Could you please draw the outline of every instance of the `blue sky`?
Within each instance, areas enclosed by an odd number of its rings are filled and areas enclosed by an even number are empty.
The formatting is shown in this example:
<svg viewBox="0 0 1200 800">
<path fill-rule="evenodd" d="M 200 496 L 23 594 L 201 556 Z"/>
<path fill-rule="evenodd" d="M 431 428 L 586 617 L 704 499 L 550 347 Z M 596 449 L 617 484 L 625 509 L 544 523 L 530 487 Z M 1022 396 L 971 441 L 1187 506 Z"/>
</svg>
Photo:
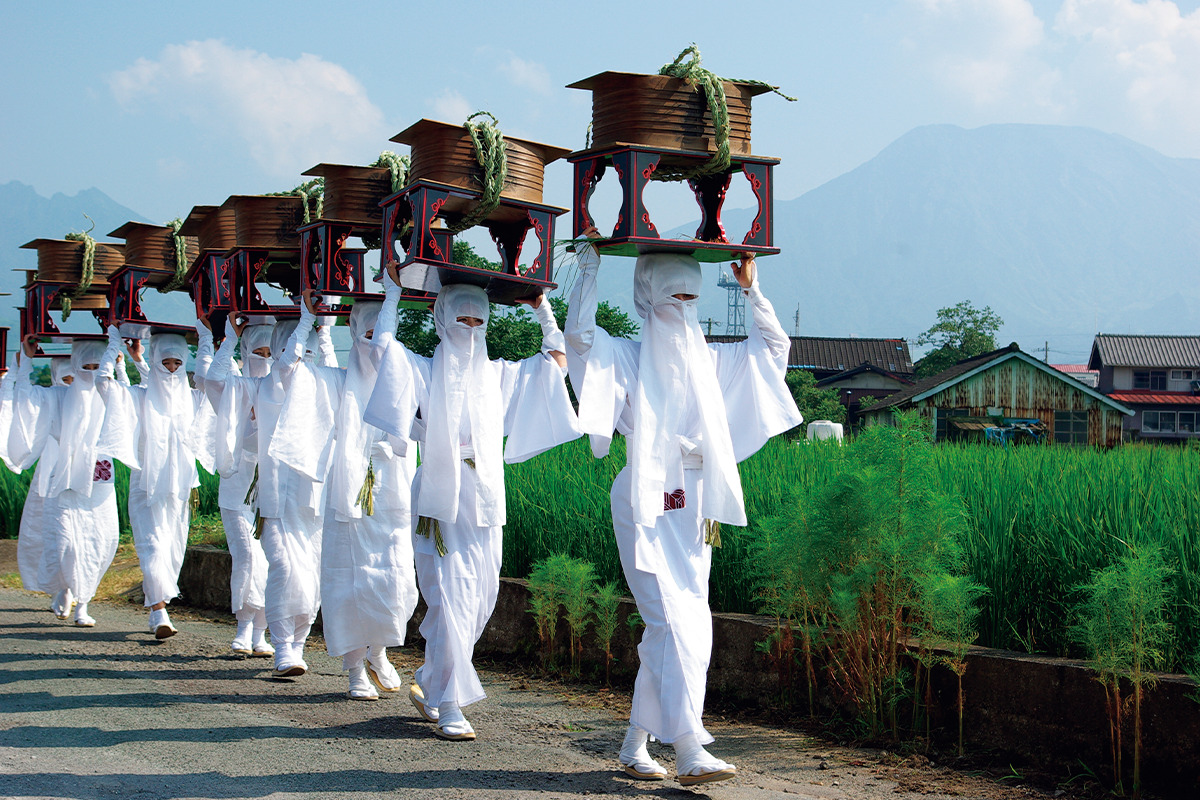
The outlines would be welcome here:
<svg viewBox="0 0 1200 800">
<path fill-rule="evenodd" d="M 1195 2 L 1112 0 L 894 0 L 890 2 L 685 3 L 535 2 L 355 3 L 351 2 L 39 3 L 4 1 L 0 64 L 6 79 L 0 89 L 0 181 L 20 180 L 46 195 L 95 187 L 158 222 L 186 213 L 195 204 L 219 202 L 231 194 L 286 190 L 300 182 L 300 173 L 317 162 L 367 163 L 390 144 L 388 138 L 423 116 L 455 122 L 481 107 L 497 114 L 505 132 L 577 149 L 590 117 L 590 94 L 563 86 L 604 69 L 653 72 L 693 40 L 717 74 L 778 82 L 798 103 L 767 97 L 755 102 L 754 151 L 781 157 L 776 197 L 788 200 L 856 166 L 914 126 L 938 122 L 972 127 L 995 122 L 1074 124 L 1119 133 L 1173 156 L 1200 157 L 1200 15 Z M 569 175 L 563 165 L 548 174 L 547 201 L 569 206 Z M 694 208 L 663 209 L 660 227 L 689 221 Z"/>
</svg>

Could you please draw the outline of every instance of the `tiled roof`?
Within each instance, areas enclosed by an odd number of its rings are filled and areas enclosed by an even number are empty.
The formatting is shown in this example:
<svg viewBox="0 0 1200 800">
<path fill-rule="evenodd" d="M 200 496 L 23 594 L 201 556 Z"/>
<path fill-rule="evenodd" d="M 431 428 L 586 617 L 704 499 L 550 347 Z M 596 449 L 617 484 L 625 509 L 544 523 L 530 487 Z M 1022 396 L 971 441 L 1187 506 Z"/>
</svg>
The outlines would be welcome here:
<svg viewBox="0 0 1200 800">
<path fill-rule="evenodd" d="M 1053 364 L 1049 365 L 1062 372 L 1069 373 L 1086 373 L 1095 371 L 1088 368 L 1088 366 L 1084 364 Z"/>
<path fill-rule="evenodd" d="M 903 376 L 911 375 L 914 369 L 907 341 L 903 339 L 808 337 L 792 336 L 787 368 L 839 372 L 852 369 L 864 363 L 868 363 L 887 371 Z M 745 337 L 719 336 L 707 336 L 708 342 L 737 342 Z"/>
<path fill-rule="evenodd" d="M 1187 405 L 1200 406 L 1200 396 L 1184 392 L 1150 391 L 1120 391 L 1108 393 L 1110 398 L 1127 405 Z"/>
<path fill-rule="evenodd" d="M 1168 368 L 1173 367 L 1200 367 L 1200 336 L 1168 335 L 1130 335 L 1096 334 L 1088 365 L 1089 369 L 1098 369 L 1102 366 L 1123 366 Z"/>
</svg>

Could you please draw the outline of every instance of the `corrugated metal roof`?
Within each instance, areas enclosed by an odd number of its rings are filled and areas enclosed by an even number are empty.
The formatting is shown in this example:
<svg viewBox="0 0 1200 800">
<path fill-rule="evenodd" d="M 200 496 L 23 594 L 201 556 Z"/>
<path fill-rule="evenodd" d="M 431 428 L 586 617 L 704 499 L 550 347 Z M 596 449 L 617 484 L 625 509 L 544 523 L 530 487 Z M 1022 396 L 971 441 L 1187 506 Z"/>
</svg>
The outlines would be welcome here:
<svg viewBox="0 0 1200 800">
<path fill-rule="evenodd" d="M 1062 372 L 1069 373 L 1081 373 L 1094 372 L 1094 370 L 1090 370 L 1086 364 L 1051 364 L 1052 367 Z"/>
<path fill-rule="evenodd" d="M 1166 368 L 1175 367 L 1200 367 L 1200 336 L 1160 335 L 1130 335 L 1096 334 L 1088 365 L 1089 369 L 1098 369 L 1102 366 L 1121 366 Z"/>
<path fill-rule="evenodd" d="M 1125 404 L 1150 405 L 1187 405 L 1200 406 L 1200 396 L 1179 392 L 1149 391 L 1131 391 L 1127 392 L 1109 392 L 1108 397 Z"/>
<path fill-rule="evenodd" d="M 852 369 L 866 363 L 905 377 L 912 375 L 914 369 L 907 341 L 903 339 L 887 339 L 846 337 L 802 337 L 792 336 L 787 368 L 839 372 Z M 710 335 L 705 340 L 714 343 L 726 343 L 740 341 L 746 337 L 734 336 Z"/>
</svg>

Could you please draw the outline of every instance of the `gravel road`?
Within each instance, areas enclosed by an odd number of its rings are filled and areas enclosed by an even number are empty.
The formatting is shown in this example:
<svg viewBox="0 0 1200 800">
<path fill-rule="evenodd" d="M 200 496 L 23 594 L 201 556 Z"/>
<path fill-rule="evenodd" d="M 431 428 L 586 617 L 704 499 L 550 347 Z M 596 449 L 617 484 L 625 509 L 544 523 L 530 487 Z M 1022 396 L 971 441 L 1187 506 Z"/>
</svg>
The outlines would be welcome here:
<svg viewBox="0 0 1200 800">
<path fill-rule="evenodd" d="M 571 695 L 553 686 L 486 669 L 481 674 L 489 698 L 466 710 L 480 737 L 476 742 L 449 743 L 433 737 L 430 725 L 419 719 L 404 694 L 374 702 L 349 702 L 339 659 L 329 658 L 318 642 L 306 655 L 313 670 L 291 683 L 268 679 L 269 660 L 244 660 L 227 653 L 232 626 L 195 613 L 173 612 L 180 635 L 158 642 L 145 631 L 145 612 L 131 605 L 92 604 L 98 627 L 80 630 L 49 615 L 46 596 L 14 589 L 0 589 L 0 796 L 27 798 L 365 798 L 401 796 L 451 798 L 659 797 L 770 798 L 1014 798 L 1046 795 L 1032 789 L 1006 786 L 871 751 L 834 747 L 801 734 L 717 719 L 710 727 L 718 741 L 712 752 L 740 766 L 738 778 L 700 791 L 683 789 L 672 780 L 656 783 L 636 782 L 617 771 L 615 757 L 625 726 L 627 696 Z M 392 655 L 407 683 L 419 654 L 406 647 Z M 652 743 L 652 753 L 673 773 L 672 749 Z"/>
</svg>

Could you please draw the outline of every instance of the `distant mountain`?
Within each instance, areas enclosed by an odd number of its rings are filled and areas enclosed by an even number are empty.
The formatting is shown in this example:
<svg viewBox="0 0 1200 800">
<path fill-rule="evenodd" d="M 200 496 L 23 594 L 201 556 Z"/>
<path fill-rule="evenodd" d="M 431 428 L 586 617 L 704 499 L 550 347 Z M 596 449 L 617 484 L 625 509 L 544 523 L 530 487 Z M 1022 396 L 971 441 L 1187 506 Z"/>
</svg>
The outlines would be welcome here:
<svg viewBox="0 0 1200 800">
<path fill-rule="evenodd" d="M 907 133 L 865 164 L 795 199 L 776 202 L 776 242 L 783 254 L 760 260 L 761 281 L 785 327 L 791 333 L 798 303 L 802 335 L 914 336 L 934 323 L 937 309 L 966 299 L 978 306 L 989 305 L 1006 321 L 999 342 L 1017 341 L 1028 350 L 1040 349 L 1046 339 L 1059 352 L 1081 351 L 1084 360 L 1093 333 L 1200 333 L 1200 160 L 1171 158 L 1124 138 L 1084 128 L 1008 124 L 968 130 L 948 125 L 925 126 Z M 631 270 L 610 270 L 603 280 L 605 295 L 625 299 Z M 724 321 L 725 293 L 714 286 L 700 313 Z M 750 212 L 744 209 L 724 213 L 730 233 L 747 229 Z M 696 222 L 677 230 L 693 232 Z"/>
<path fill-rule="evenodd" d="M 119 204 L 96 188 L 87 189 L 72 196 L 56 193 L 50 198 L 41 197 L 31 186 L 15 181 L 0 185 L 0 292 L 10 292 L 12 297 L 0 297 L 0 325 L 12 327 L 10 346 L 15 346 L 18 317 L 16 308 L 23 303 L 23 273 L 13 271 L 37 266 L 36 251 L 19 249 L 22 244 L 37 238 L 61 238 L 69 232 L 87 231 L 92 225 L 88 217 L 96 223 L 91 235 L 99 241 L 114 241 L 107 237 L 108 232 L 129 221 L 150 222 L 145 217 Z"/>
</svg>

